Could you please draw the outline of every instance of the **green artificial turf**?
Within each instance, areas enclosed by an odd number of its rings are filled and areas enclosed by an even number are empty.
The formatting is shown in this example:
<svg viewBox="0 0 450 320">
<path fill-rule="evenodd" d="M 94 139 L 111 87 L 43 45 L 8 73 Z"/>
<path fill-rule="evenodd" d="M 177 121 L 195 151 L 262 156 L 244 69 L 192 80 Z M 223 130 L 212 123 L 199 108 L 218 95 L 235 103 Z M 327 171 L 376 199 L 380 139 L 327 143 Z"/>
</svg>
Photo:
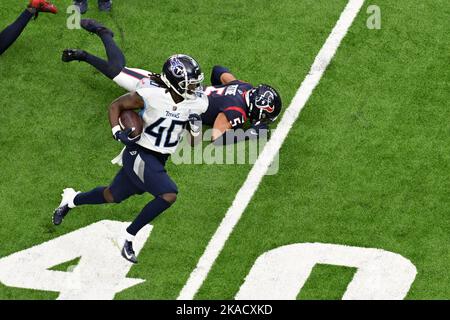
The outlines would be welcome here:
<svg viewBox="0 0 450 320">
<path fill-rule="evenodd" d="M 233 299 L 257 257 L 268 250 L 291 243 L 319 242 L 378 248 L 398 253 L 411 260 L 419 271 L 407 299 L 446 299 L 450 297 L 448 233 L 449 146 L 446 142 L 449 131 L 449 41 L 446 25 L 450 12 L 447 0 L 427 0 L 413 5 L 408 1 L 378 0 L 382 13 L 382 30 L 368 30 L 366 8 L 373 2 L 366 2 L 321 81 L 281 149 L 279 173 L 265 178 L 196 297 L 200 299 Z M 84 191 L 110 182 L 119 169 L 109 162 L 122 148 L 112 139 L 107 114 L 108 104 L 125 91 L 85 63 L 62 63 L 60 56 L 64 48 L 80 48 L 105 57 L 100 39 L 82 30 L 67 30 L 66 25 L 68 1 L 54 0 L 61 10 L 57 16 L 42 14 L 28 26 L 21 37 L 0 59 L 0 90 L 3 107 L 0 116 L 0 212 L 1 258 L 102 220 L 131 221 L 151 197 L 147 195 L 135 197 L 118 205 L 88 206 L 73 210 L 60 227 L 52 226 L 51 213 L 59 203 L 62 189 L 69 186 Z M 99 13 L 93 4 L 86 17 L 97 19 L 113 29 L 115 38 L 127 57 L 127 66 L 159 71 L 166 58 L 175 53 L 188 53 L 199 61 L 207 79 L 215 63 L 227 66 L 240 78 L 255 84 L 268 82 L 279 90 L 287 107 L 346 4 L 346 0 L 225 1 L 211 0 L 187 1 L 128 1 L 115 1 L 112 14 Z M 128 277 L 146 279 L 143 283 L 119 293 L 115 299 L 176 299 L 250 170 L 251 165 L 175 165 L 169 161 L 167 169 L 180 191 L 176 204 L 152 223 L 154 227 L 149 239 L 139 255 L 140 263 L 131 268 Z M 313 273 L 299 299 L 340 299 L 350 275 L 335 276 L 331 268 Z M 1 285 L 0 299 L 55 299 L 58 293 L 12 288 Z M 0 28 L 13 21 L 22 10 L 16 1 L 0 4 Z M 327 287 L 329 277 L 336 279 Z"/>
<path fill-rule="evenodd" d="M 448 47 L 450 42 L 442 21 L 449 18 L 450 10 L 446 1 L 425 1 L 413 6 L 407 1 L 376 1 L 382 11 L 382 30 L 370 30 L 366 28 L 366 3 L 340 47 L 336 56 L 281 149 L 279 174 L 265 177 L 256 194 L 233 233 L 197 298 L 233 298 L 257 257 L 268 250 L 291 243 L 322 242 L 384 249 L 404 256 L 417 267 L 418 273 L 407 298 L 412 299 L 446 299 L 450 296 L 449 275 L 447 268 L 450 258 L 448 242 L 449 221 L 448 217 L 449 159 L 450 149 L 447 142 L 450 112 L 447 107 L 450 94 L 447 67 L 449 59 Z"/>
<path fill-rule="evenodd" d="M 297 298 L 300 300 L 324 300 L 322 299 L 330 300 L 332 299 L 337 300 L 341 299 L 346 289 L 348 284 L 352 279 L 356 269 L 346 267 L 327 265 L 321 265 L 319 264 L 314 267 L 312 272 L 305 284 L 302 288 Z"/>
</svg>

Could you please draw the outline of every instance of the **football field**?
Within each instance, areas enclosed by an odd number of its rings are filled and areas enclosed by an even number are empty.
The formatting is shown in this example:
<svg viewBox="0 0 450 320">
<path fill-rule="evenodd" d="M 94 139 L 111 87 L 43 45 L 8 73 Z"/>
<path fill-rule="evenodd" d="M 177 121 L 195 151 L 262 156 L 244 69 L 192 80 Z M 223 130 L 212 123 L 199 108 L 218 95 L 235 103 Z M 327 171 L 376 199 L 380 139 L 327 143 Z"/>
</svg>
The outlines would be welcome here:
<svg viewBox="0 0 450 320">
<path fill-rule="evenodd" d="M 103 236 L 119 228 L 119 222 L 131 221 L 152 196 L 140 195 L 117 205 L 85 206 L 72 211 L 58 228 L 52 224 L 51 215 L 60 202 L 61 190 L 69 186 L 82 191 L 109 184 L 119 168 L 110 162 L 122 148 L 112 137 L 107 115 L 108 104 L 126 92 L 84 62 L 62 63 L 60 54 L 64 48 L 79 48 L 104 57 L 102 41 L 83 30 L 68 30 L 66 9 L 71 1 L 54 0 L 61 12 L 56 16 L 42 15 L 30 24 L 16 43 L 0 59 L 0 87 L 2 106 L 0 114 L 0 214 L 0 299 L 112 298 L 119 299 L 365 299 L 450 299 L 450 215 L 450 179 L 449 110 L 450 92 L 448 23 L 450 16 L 449 0 L 399 1 L 385 0 L 309 0 L 257 1 L 177 0 L 163 1 L 115 0 L 112 13 L 99 13 L 94 0 L 86 17 L 97 19 L 115 31 L 115 39 L 126 55 L 128 66 L 159 72 L 164 61 L 173 53 L 186 53 L 198 59 L 208 83 L 212 67 L 217 64 L 228 66 L 237 77 L 253 84 L 269 83 L 279 90 L 286 111 L 305 78 L 317 71 L 311 67 L 315 61 L 324 72 L 280 148 L 277 174 L 265 175 L 259 184 L 246 181 L 253 164 L 177 164 L 168 160 L 167 170 L 180 189 L 177 202 L 146 229 L 137 265 L 114 265 L 115 256 L 92 262 L 92 253 L 102 249 Z M 354 20 L 348 17 L 349 29 L 337 30 L 343 38 L 331 62 L 316 59 L 349 3 L 363 3 Z M 233 200 L 248 197 L 249 202 L 231 231 L 215 238 L 229 207 L 243 205 Z M 0 3 L 0 29 L 12 22 L 21 11 L 21 1 Z M 98 287 L 90 288 L 90 296 L 83 296 L 87 280 L 98 281 Z M 117 282 L 97 295 L 97 288 L 111 279 Z M 287 111 L 274 123 L 274 128 L 293 115 Z M 247 182 L 256 192 L 239 196 Z M 224 246 L 209 246 L 211 239 L 223 239 Z M 211 269 L 197 268 L 200 260 L 209 262 Z M 137 281 L 122 286 L 124 277 Z M 218 256 L 205 259 L 210 251 Z M 103 274 L 111 260 L 111 271 Z M 377 28 L 371 23 L 379 17 Z"/>
</svg>

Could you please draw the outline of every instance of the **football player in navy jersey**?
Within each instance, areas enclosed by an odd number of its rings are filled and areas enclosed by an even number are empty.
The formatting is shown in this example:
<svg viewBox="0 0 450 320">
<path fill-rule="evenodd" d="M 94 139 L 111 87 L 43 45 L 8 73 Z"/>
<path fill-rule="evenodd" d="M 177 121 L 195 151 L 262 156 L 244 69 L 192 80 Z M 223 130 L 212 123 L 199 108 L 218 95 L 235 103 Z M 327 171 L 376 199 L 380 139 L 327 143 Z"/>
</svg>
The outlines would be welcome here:
<svg viewBox="0 0 450 320">
<path fill-rule="evenodd" d="M 268 85 L 261 84 L 256 87 L 248 83 L 239 80 L 226 68 L 222 66 L 214 66 L 211 76 L 211 86 L 205 88 L 205 92 L 208 96 L 209 105 L 207 110 L 201 117 L 202 122 L 207 125 L 213 127 L 212 139 L 215 144 L 227 144 L 258 137 L 260 130 L 268 128 L 269 124 L 275 120 L 281 112 L 282 104 L 281 97 L 275 89 Z M 126 61 L 122 52 L 113 40 L 113 32 L 96 21 L 91 19 L 82 19 L 81 24 L 82 28 L 99 36 L 103 43 L 108 57 L 107 61 L 97 57 L 83 50 L 75 49 L 64 49 L 62 57 L 63 62 L 78 61 L 84 61 L 90 64 L 121 87 L 129 91 L 146 86 L 149 78 L 153 73 L 145 70 L 125 67 Z M 233 129 L 243 128 L 245 123 L 249 123 L 252 129 L 247 133 L 235 134 Z"/>
<path fill-rule="evenodd" d="M 212 138 L 213 141 L 223 143 L 234 143 L 249 138 L 257 137 L 261 129 L 268 129 L 268 125 L 272 122 L 276 120 L 281 111 L 282 104 L 281 99 L 277 91 L 269 85 L 262 84 L 256 87 L 246 82 L 239 80 L 231 73 L 229 69 L 222 66 L 215 66 L 212 71 L 211 78 L 211 85 L 204 90 L 209 100 L 209 105 L 207 110 L 202 116 L 202 122 L 207 125 L 213 127 Z M 251 125 L 250 135 L 244 134 L 240 136 L 233 134 L 226 137 L 223 134 L 233 129 L 243 128 L 248 119 Z"/>
<path fill-rule="evenodd" d="M 41 12 L 47 12 L 55 14 L 58 12 L 57 8 L 51 2 L 44 0 L 30 0 L 28 6 L 16 20 L 16 21 L 0 32 L 0 55 L 4 53 L 16 40 L 20 35 L 34 15 L 36 19 L 40 11 Z"/>
</svg>

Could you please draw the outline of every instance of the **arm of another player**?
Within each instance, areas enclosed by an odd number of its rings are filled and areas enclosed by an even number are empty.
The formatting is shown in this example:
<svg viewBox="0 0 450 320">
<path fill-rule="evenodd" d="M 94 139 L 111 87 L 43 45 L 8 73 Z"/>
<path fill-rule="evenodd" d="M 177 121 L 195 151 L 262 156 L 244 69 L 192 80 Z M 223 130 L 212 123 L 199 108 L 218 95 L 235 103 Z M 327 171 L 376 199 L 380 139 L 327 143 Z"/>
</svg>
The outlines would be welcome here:
<svg viewBox="0 0 450 320">
<path fill-rule="evenodd" d="M 112 133 L 115 139 L 120 141 L 126 145 L 131 145 L 135 143 L 138 139 L 131 139 L 128 135 L 132 132 L 131 128 L 124 131 L 123 132 L 119 124 L 119 118 L 122 111 L 127 110 L 132 110 L 142 108 L 144 105 L 144 101 L 140 95 L 135 92 L 131 92 L 124 95 L 118 98 L 112 102 L 109 108 L 109 119 L 112 130 Z"/>
<path fill-rule="evenodd" d="M 237 80 L 237 78 L 232 74 L 228 68 L 219 65 L 215 65 L 217 66 L 214 66 L 211 74 L 211 84 L 214 86 L 226 84 L 233 81 Z"/>
<path fill-rule="evenodd" d="M 212 141 L 214 145 L 218 146 L 223 145 L 228 145 L 237 143 L 242 141 L 259 139 L 263 138 L 268 139 L 270 131 L 268 125 L 265 123 L 259 123 L 257 124 L 252 124 L 250 128 L 245 131 L 241 128 L 234 130 L 227 130 L 221 135 Z"/>
<path fill-rule="evenodd" d="M 219 138 L 228 130 L 232 129 L 232 125 L 231 124 L 224 113 L 223 112 L 219 113 L 215 120 L 212 131 L 212 135 L 211 139 L 213 142 L 217 140 Z"/>
<path fill-rule="evenodd" d="M 247 120 L 247 116 L 243 108 L 236 106 L 230 106 L 225 108 L 222 112 L 218 114 L 216 118 L 213 126 L 212 137 L 212 141 L 216 141 L 220 137 L 228 131 L 234 131 L 230 129 L 237 129 L 242 128 L 244 124 Z"/>
<path fill-rule="evenodd" d="M 194 146 L 198 144 L 202 141 L 202 133 L 201 135 L 202 129 L 202 120 L 200 115 L 196 113 L 191 113 L 189 116 L 189 128 L 190 128 L 189 132 L 189 136 L 190 146 Z"/>
</svg>

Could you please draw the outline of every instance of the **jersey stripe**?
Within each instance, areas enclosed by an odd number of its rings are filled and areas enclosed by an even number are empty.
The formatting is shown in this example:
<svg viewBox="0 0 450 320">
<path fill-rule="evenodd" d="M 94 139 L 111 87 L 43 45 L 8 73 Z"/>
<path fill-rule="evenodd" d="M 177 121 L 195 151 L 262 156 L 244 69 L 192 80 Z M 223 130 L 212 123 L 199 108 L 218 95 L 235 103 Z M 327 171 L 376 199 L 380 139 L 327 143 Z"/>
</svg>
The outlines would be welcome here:
<svg viewBox="0 0 450 320">
<path fill-rule="evenodd" d="M 140 80 L 144 78 L 148 78 L 148 76 L 146 76 L 132 70 L 125 68 L 121 71 L 124 73 L 135 78 Z"/>
</svg>

